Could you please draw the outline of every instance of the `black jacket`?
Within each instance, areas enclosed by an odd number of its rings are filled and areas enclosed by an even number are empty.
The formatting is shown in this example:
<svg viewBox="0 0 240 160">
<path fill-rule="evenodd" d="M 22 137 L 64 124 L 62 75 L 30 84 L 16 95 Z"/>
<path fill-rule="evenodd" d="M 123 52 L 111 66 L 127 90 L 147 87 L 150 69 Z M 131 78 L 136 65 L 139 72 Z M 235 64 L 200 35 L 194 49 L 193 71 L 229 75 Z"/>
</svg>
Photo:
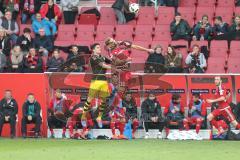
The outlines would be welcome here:
<svg viewBox="0 0 240 160">
<path fill-rule="evenodd" d="M 7 103 L 6 99 L 4 97 L 0 102 L 0 115 L 6 116 L 5 115 L 13 116 L 17 114 L 18 112 L 18 105 L 15 99 L 11 99 L 10 103 Z"/>
<path fill-rule="evenodd" d="M 2 49 L 3 54 L 5 54 L 7 56 L 11 55 L 10 54 L 11 47 L 11 43 L 10 38 L 6 36 L 7 37 L 5 37 L 1 40 L 0 38 L 0 49 Z"/>
<path fill-rule="evenodd" d="M 21 47 L 22 51 L 27 52 L 29 49 L 33 44 L 33 39 L 30 41 L 23 35 L 21 36 L 17 39 L 17 45 L 19 45 Z"/>
<path fill-rule="evenodd" d="M 162 117 L 162 112 L 160 103 L 156 100 L 158 99 L 153 100 L 147 99 L 142 103 L 141 107 L 142 113 L 142 117 L 143 115 L 144 120 L 149 120 L 149 118 L 154 117 L 158 117 L 160 120 Z"/>
<path fill-rule="evenodd" d="M 61 57 L 60 56 L 57 60 L 55 57 L 50 57 L 52 58 L 48 59 L 47 63 L 48 71 L 50 72 L 54 72 L 58 71 L 59 67 L 64 63 L 64 59 Z"/>
<path fill-rule="evenodd" d="M 36 101 L 33 103 L 34 107 L 34 113 L 35 113 L 32 117 L 34 118 L 40 116 L 42 115 L 40 115 L 41 109 L 41 108 L 40 104 Z M 27 101 L 23 104 L 22 111 L 23 117 L 27 117 L 28 115 L 28 110 L 30 105 L 33 105 Z"/>
<path fill-rule="evenodd" d="M 123 107 L 126 108 L 126 113 L 129 118 L 137 118 L 137 106 L 135 101 L 133 98 L 129 101 L 123 100 L 122 104 L 123 102 Z"/>
<path fill-rule="evenodd" d="M 41 49 L 39 48 L 42 47 L 46 49 L 51 52 L 52 50 L 53 52 L 53 46 L 54 48 L 53 43 L 50 37 L 46 36 L 40 37 L 41 36 L 37 36 L 34 41 L 34 46 L 37 50 Z"/>
<path fill-rule="evenodd" d="M 186 21 L 182 19 L 178 25 L 174 24 L 176 23 L 175 19 L 170 25 L 170 31 L 172 35 L 172 36 L 177 35 L 183 36 L 184 35 L 189 35 L 191 31 L 191 29 L 187 21 Z"/>
<path fill-rule="evenodd" d="M 162 73 L 164 68 L 165 61 L 165 57 L 161 54 L 153 53 L 154 54 L 150 54 L 147 59 L 145 65 L 145 72 L 150 73 Z"/>
<path fill-rule="evenodd" d="M 123 11 L 123 7 L 129 8 L 128 7 L 128 3 L 129 5 L 128 0 L 116 0 L 112 6 L 112 8 L 116 9 L 121 10 Z"/>
</svg>

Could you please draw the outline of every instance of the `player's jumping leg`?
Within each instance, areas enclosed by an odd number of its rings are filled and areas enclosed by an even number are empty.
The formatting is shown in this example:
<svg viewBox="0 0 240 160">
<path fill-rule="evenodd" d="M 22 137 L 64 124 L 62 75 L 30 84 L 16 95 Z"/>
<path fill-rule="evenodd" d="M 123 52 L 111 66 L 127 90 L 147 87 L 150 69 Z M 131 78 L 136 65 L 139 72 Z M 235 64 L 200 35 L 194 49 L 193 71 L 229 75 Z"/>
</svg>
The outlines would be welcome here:
<svg viewBox="0 0 240 160">
<path fill-rule="evenodd" d="M 198 134 L 200 130 L 203 120 L 202 118 L 197 118 L 196 121 L 196 133 Z"/>
<path fill-rule="evenodd" d="M 135 133 L 139 125 L 139 123 L 136 117 L 134 120 L 133 118 L 132 126 L 133 124 L 132 135 L 133 140 L 135 137 Z"/>
</svg>

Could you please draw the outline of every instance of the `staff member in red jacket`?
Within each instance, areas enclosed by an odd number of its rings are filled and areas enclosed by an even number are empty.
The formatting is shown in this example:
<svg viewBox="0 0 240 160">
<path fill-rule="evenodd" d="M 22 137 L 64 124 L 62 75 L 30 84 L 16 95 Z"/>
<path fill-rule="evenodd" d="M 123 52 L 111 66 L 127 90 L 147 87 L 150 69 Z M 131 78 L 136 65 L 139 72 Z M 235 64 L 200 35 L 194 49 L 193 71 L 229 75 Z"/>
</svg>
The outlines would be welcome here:
<svg viewBox="0 0 240 160">
<path fill-rule="evenodd" d="M 42 8 L 40 10 L 41 17 L 46 19 L 47 20 L 56 22 L 58 24 L 60 23 L 62 15 L 60 8 L 57 4 L 55 4 L 53 0 L 48 0 L 48 2 L 42 6 Z"/>
</svg>

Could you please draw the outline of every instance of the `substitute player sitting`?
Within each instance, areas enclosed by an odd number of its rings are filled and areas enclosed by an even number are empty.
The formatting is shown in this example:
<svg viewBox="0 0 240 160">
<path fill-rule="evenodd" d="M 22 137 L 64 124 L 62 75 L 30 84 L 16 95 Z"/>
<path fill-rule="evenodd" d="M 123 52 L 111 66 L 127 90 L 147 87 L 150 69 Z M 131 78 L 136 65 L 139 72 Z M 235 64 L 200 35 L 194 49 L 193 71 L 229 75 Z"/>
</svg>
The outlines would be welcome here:
<svg viewBox="0 0 240 160">
<path fill-rule="evenodd" d="M 215 84 L 217 88 L 216 89 L 215 95 L 215 99 L 206 99 L 206 102 L 209 103 L 218 103 L 218 105 L 219 107 L 209 114 L 207 118 L 210 122 L 212 126 L 213 126 L 219 130 L 220 130 L 217 122 L 215 118 L 219 116 L 222 116 L 230 122 L 236 129 L 240 129 L 240 125 L 236 120 L 231 108 L 228 102 L 227 102 L 230 96 L 230 93 L 226 90 L 222 84 L 222 81 L 220 76 L 217 76 L 213 79 L 215 79 Z"/>
<path fill-rule="evenodd" d="M 190 103 L 189 110 L 189 117 L 184 119 L 183 121 L 184 127 L 187 130 L 189 130 L 189 125 L 196 125 L 196 133 L 198 134 L 200 130 L 203 120 L 204 122 L 204 117 L 206 114 L 206 108 L 203 100 L 201 100 L 200 95 L 199 93 L 193 93 L 192 98 L 192 102 Z"/>
</svg>

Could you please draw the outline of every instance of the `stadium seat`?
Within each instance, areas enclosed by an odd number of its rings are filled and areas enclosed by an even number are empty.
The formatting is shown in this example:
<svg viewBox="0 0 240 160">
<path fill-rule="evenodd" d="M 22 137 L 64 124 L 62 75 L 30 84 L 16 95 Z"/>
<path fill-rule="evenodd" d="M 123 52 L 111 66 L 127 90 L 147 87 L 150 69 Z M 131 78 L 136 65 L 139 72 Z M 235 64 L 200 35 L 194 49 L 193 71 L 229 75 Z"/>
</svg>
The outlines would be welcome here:
<svg viewBox="0 0 240 160">
<path fill-rule="evenodd" d="M 69 46 L 74 44 L 74 40 L 70 40 L 66 41 L 65 40 L 61 41 L 56 40 L 55 42 L 54 40 L 54 46 L 58 46 L 63 47 Z"/>
<path fill-rule="evenodd" d="M 234 8 L 235 4 L 235 0 L 217 0 L 217 6 L 220 7 L 230 7 Z"/>
<path fill-rule="evenodd" d="M 141 7 L 138 14 L 137 20 L 137 24 L 140 25 L 155 25 L 155 16 L 156 18 L 155 12 L 155 8 L 153 7 Z"/>
<path fill-rule="evenodd" d="M 181 13 L 181 17 L 188 22 L 190 26 L 193 26 L 194 24 L 195 12 L 195 8 L 194 6 L 192 7 L 178 7 L 178 12 Z"/>
<path fill-rule="evenodd" d="M 82 46 L 86 46 L 90 47 L 94 42 L 95 41 L 85 41 L 77 40 L 79 41 L 74 41 L 73 44 L 75 45 Z"/>
<path fill-rule="evenodd" d="M 240 15 L 240 7 L 235 7 L 234 15 L 235 14 L 236 15 Z"/>
<path fill-rule="evenodd" d="M 151 46 L 152 49 L 154 49 L 156 45 L 161 45 L 163 49 L 164 53 L 164 55 L 167 50 L 168 45 L 169 47 L 170 41 L 152 41 Z"/>
<path fill-rule="evenodd" d="M 94 29 L 94 25 L 78 25 L 77 28 L 77 35 L 76 40 L 79 41 L 93 41 L 94 39 L 94 32 L 95 34 Z"/>
<path fill-rule="evenodd" d="M 208 41 L 192 41 L 191 44 L 190 49 L 192 49 L 193 45 L 199 45 L 200 47 L 203 46 L 207 46 L 208 48 Z"/>
<path fill-rule="evenodd" d="M 240 60 L 240 57 L 236 58 L 236 57 L 232 58 L 229 58 L 228 61 L 228 68 L 227 72 L 230 73 L 240 73 L 240 62 L 239 64 Z"/>
<path fill-rule="evenodd" d="M 100 4 L 106 4 L 104 5 L 109 4 L 113 4 L 114 2 L 114 0 L 98 0 L 97 3 Z"/>
<path fill-rule="evenodd" d="M 174 18 L 175 12 L 173 7 L 159 7 L 158 9 L 158 13 L 156 25 L 168 25 L 172 22 Z"/>
<path fill-rule="evenodd" d="M 209 57 L 208 60 L 208 66 L 206 72 L 207 73 L 225 73 L 225 71 L 226 59 L 223 57 Z"/>
<path fill-rule="evenodd" d="M 216 0 L 198 0 L 197 6 L 202 7 L 214 7 L 216 3 Z"/>
<path fill-rule="evenodd" d="M 79 18 L 78 24 L 91 24 L 96 26 L 98 23 L 97 16 L 94 14 L 81 14 Z"/>
<path fill-rule="evenodd" d="M 116 25 L 115 39 L 118 40 L 127 40 L 132 41 L 133 39 L 133 26 L 131 25 Z"/>
<path fill-rule="evenodd" d="M 214 8 L 212 7 L 197 7 L 196 10 L 196 22 L 200 21 L 201 20 L 203 15 L 208 15 L 209 21 L 211 24 L 214 16 Z"/>
<path fill-rule="evenodd" d="M 152 25 L 137 25 L 135 30 L 134 37 L 134 41 L 150 41 L 151 43 L 152 39 L 153 29 Z"/>
<path fill-rule="evenodd" d="M 153 40 L 154 41 L 171 41 L 171 38 L 170 29 L 169 25 L 159 25 L 155 27 L 154 35 Z"/>
<path fill-rule="evenodd" d="M 19 35 L 22 35 L 23 33 L 24 28 L 29 28 L 31 31 L 31 35 L 34 36 L 34 33 L 32 29 L 32 25 L 30 24 L 23 24 L 19 25 Z"/>
<path fill-rule="evenodd" d="M 179 7 L 190 7 L 188 8 L 192 7 L 195 7 L 196 3 L 197 5 L 197 0 L 180 0 L 179 3 Z"/>
<path fill-rule="evenodd" d="M 81 7 L 80 10 L 80 14 L 90 9 L 93 9 L 95 7 Z"/>
<path fill-rule="evenodd" d="M 188 42 L 184 40 L 179 40 L 177 41 L 172 41 L 171 43 L 171 47 L 172 45 L 175 49 L 175 51 L 180 53 L 184 56 L 188 54 L 188 50 L 189 46 L 188 47 Z"/>
<path fill-rule="evenodd" d="M 226 41 L 219 41 L 213 40 L 212 42 L 211 40 L 210 51 L 210 57 L 227 57 L 228 51 L 228 42 Z"/>
<path fill-rule="evenodd" d="M 63 30 L 62 31 L 60 30 L 59 29 L 56 40 L 59 41 L 70 41 L 74 40 L 74 39 L 76 35 L 75 31 L 69 31 L 65 30 L 67 31 Z"/>
<path fill-rule="evenodd" d="M 223 20 L 223 22 L 225 22 L 229 24 L 232 24 L 232 22 L 234 10 L 232 7 L 217 7 L 215 13 L 216 16 L 221 16 Z"/>
<path fill-rule="evenodd" d="M 232 57 L 230 58 L 236 57 L 240 57 L 240 41 L 231 41 L 230 48 L 230 53 L 229 58 Z"/>
<path fill-rule="evenodd" d="M 108 37 L 113 37 L 114 30 L 114 26 L 112 25 L 98 25 L 97 28 L 95 40 L 98 41 L 103 41 Z"/>
<path fill-rule="evenodd" d="M 101 17 L 99 21 L 99 24 L 106 25 L 113 25 L 117 24 L 115 13 L 113 9 L 114 8 L 106 7 L 101 7 L 100 11 Z"/>
</svg>

